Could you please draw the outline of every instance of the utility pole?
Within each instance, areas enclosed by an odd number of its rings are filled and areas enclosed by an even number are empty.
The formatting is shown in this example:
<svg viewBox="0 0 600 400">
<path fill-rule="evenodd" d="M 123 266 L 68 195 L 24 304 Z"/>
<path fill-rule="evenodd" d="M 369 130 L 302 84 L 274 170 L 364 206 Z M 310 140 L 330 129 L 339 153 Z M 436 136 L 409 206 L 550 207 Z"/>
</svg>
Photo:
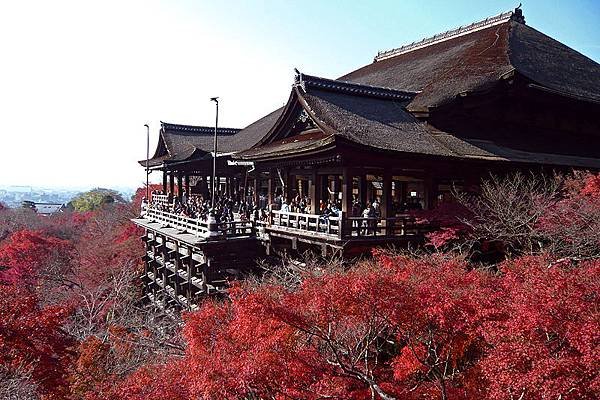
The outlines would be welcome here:
<svg viewBox="0 0 600 400">
<path fill-rule="evenodd" d="M 150 204 L 149 187 L 149 150 L 150 134 L 149 125 L 145 123 L 144 127 L 145 125 L 147 132 L 147 147 L 146 168 L 146 198 L 147 204 Z"/>
<path fill-rule="evenodd" d="M 216 106 L 216 112 L 214 134 L 214 143 L 213 162 L 212 185 L 212 189 L 211 208 L 215 208 L 215 199 L 217 186 L 216 179 L 216 164 L 218 145 L 217 133 L 218 127 L 219 104 L 218 97 L 214 97 L 209 100 L 215 102 Z"/>
</svg>

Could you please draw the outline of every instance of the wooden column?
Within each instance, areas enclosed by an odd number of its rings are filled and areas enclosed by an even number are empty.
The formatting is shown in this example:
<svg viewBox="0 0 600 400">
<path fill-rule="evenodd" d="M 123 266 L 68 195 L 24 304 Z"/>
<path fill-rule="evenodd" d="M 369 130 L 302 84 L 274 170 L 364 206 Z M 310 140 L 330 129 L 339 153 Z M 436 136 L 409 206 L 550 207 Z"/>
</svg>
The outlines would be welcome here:
<svg viewBox="0 0 600 400">
<path fill-rule="evenodd" d="M 345 167 L 342 174 L 343 178 L 341 192 L 342 190 L 342 211 L 347 215 L 351 215 L 352 207 L 352 197 L 353 171 L 350 169 Z"/>
<path fill-rule="evenodd" d="M 181 173 L 178 172 L 177 175 L 177 196 L 181 201 L 181 197 L 183 188 L 182 176 Z"/>
<path fill-rule="evenodd" d="M 180 260 L 179 248 L 178 244 L 175 240 L 174 247 L 173 257 L 172 261 L 174 266 L 175 271 L 173 277 L 173 287 L 176 301 L 179 302 L 179 300 L 178 296 L 180 292 L 180 287 L 179 289 L 180 281 L 178 271 L 180 267 L 180 263 L 179 258 Z"/>
<path fill-rule="evenodd" d="M 282 171 L 283 185 L 282 190 L 282 194 L 284 198 L 289 203 L 291 200 L 292 185 L 293 183 L 290 176 L 290 172 L 289 169 L 285 169 Z"/>
<path fill-rule="evenodd" d="M 168 293 L 166 289 L 168 278 L 168 271 L 166 267 L 166 263 L 169 257 L 168 256 L 167 240 L 165 234 L 162 237 L 162 268 L 162 277 L 161 275 L 162 280 L 163 306 L 166 306 Z"/>
<path fill-rule="evenodd" d="M 188 301 L 188 306 L 191 306 L 192 296 L 192 288 L 193 290 L 192 282 L 193 266 L 192 251 L 190 247 L 187 248 L 188 252 L 186 260 L 187 283 L 186 286 L 186 297 Z"/>
<path fill-rule="evenodd" d="M 384 172 L 383 179 L 383 195 L 381 201 L 381 210 L 382 218 L 386 218 L 393 217 L 392 212 L 392 177 L 391 173 Z"/>
<path fill-rule="evenodd" d="M 184 179 L 184 183 L 186 195 L 189 197 L 190 193 L 190 182 L 189 175 L 187 174 L 185 174 Z"/>
<path fill-rule="evenodd" d="M 435 199 L 436 195 L 435 182 L 434 178 L 430 174 L 424 178 L 424 193 L 425 209 L 433 209 L 435 205 Z"/>
<path fill-rule="evenodd" d="M 259 199 L 260 181 L 260 174 L 257 172 L 254 179 L 254 203 L 257 207 L 259 203 Z"/>
<path fill-rule="evenodd" d="M 273 183 L 273 175 L 272 171 L 269 172 L 268 185 L 268 191 L 267 200 L 268 206 L 271 205 L 274 201 L 274 192 L 273 192 L 275 187 Z"/>
<path fill-rule="evenodd" d="M 360 190 L 359 188 L 360 195 L 361 207 L 363 208 L 365 207 L 368 200 L 367 195 L 367 178 L 366 173 L 363 172 L 360 176 Z"/>
<path fill-rule="evenodd" d="M 326 203 L 329 199 L 329 181 L 328 179 L 329 175 L 318 175 L 318 180 L 320 180 L 320 191 L 319 195 L 320 195 L 318 200 L 322 200 Z"/>
<path fill-rule="evenodd" d="M 174 172 L 171 172 L 169 175 L 169 191 L 172 195 L 174 194 L 175 182 Z"/>
<path fill-rule="evenodd" d="M 339 200 L 338 195 L 339 191 L 340 193 L 339 176 L 337 174 L 333 175 L 334 179 L 333 178 L 332 186 L 331 190 L 333 191 L 333 195 L 334 201 L 338 201 Z"/>
<path fill-rule="evenodd" d="M 317 178 L 316 171 L 313 169 L 309 178 L 308 185 L 308 195 L 310 199 L 311 203 L 311 209 L 310 213 L 315 214 L 316 214 L 318 204 L 317 203 Z"/>
<path fill-rule="evenodd" d="M 163 194 L 165 194 L 167 193 L 168 179 L 168 175 L 166 170 L 163 170 L 163 175 L 162 186 Z"/>
</svg>

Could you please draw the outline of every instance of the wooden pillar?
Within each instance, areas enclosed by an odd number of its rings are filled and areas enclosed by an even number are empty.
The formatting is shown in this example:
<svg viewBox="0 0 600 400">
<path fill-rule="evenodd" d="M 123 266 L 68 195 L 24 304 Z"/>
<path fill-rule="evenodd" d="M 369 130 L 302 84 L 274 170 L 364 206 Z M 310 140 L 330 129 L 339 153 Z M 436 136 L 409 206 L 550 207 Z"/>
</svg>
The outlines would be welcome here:
<svg viewBox="0 0 600 400">
<path fill-rule="evenodd" d="M 165 194 L 167 193 L 168 179 L 168 175 L 166 170 L 163 170 L 163 175 L 162 188 L 163 194 Z"/>
<path fill-rule="evenodd" d="M 188 301 L 188 305 L 191 306 L 192 296 L 192 288 L 193 290 L 192 282 L 193 266 L 192 251 L 190 247 L 189 246 L 187 250 L 188 252 L 187 257 L 188 257 L 186 265 L 187 278 L 186 289 L 186 297 Z"/>
<path fill-rule="evenodd" d="M 316 171 L 313 169 L 309 178 L 308 185 L 308 195 L 310 199 L 311 204 L 311 208 L 310 213 L 315 214 L 316 214 L 318 204 L 317 203 L 317 178 Z"/>
<path fill-rule="evenodd" d="M 163 305 L 166 306 L 167 299 L 168 293 L 166 289 L 168 277 L 168 271 L 166 267 L 166 263 L 168 259 L 168 255 L 167 240 L 165 235 L 163 235 L 162 238 L 162 276 L 161 275 L 162 281 Z"/>
<path fill-rule="evenodd" d="M 351 215 L 352 207 L 352 196 L 353 176 L 353 172 L 350 168 L 344 167 L 342 175 L 343 179 L 342 180 L 342 189 L 341 187 L 342 195 L 342 211 L 347 215 Z"/>
<path fill-rule="evenodd" d="M 284 169 L 282 175 L 283 181 L 282 194 L 284 198 L 289 203 L 291 200 L 291 196 L 293 183 L 290 176 L 290 170 L 288 169 Z"/>
<path fill-rule="evenodd" d="M 273 175 L 272 171 L 269 172 L 268 183 L 268 191 L 267 200 L 268 206 L 272 204 L 274 201 L 274 192 L 273 192 L 275 187 L 273 183 Z"/>
<path fill-rule="evenodd" d="M 339 201 L 338 194 L 340 192 L 339 177 L 337 174 L 332 176 L 334 176 L 334 178 L 332 182 L 332 186 L 331 190 L 333 191 L 333 195 L 334 201 Z"/>
<path fill-rule="evenodd" d="M 360 190 L 359 188 L 361 207 L 363 208 L 365 207 L 368 200 L 367 195 L 367 177 L 366 173 L 363 172 L 360 176 Z"/>
<path fill-rule="evenodd" d="M 427 175 L 424 180 L 424 193 L 425 209 L 433 209 L 435 205 L 436 192 L 435 185 L 435 180 L 431 175 Z"/>
<path fill-rule="evenodd" d="M 174 271 L 173 280 L 173 285 L 175 297 L 175 298 L 179 303 L 179 299 L 178 296 L 180 292 L 179 287 L 180 281 L 178 271 L 180 267 L 180 261 L 179 247 L 177 242 L 175 240 L 174 246 L 174 250 L 172 262 L 173 262 L 175 273 Z"/>
<path fill-rule="evenodd" d="M 186 173 L 184 177 L 184 183 L 186 195 L 189 197 L 190 193 L 190 182 L 189 175 Z"/>
<path fill-rule="evenodd" d="M 381 210 L 382 218 L 388 218 L 393 217 L 392 212 L 392 176 L 389 172 L 384 172 L 383 179 L 383 195 L 381 201 Z"/>
<path fill-rule="evenodd" d="M 254 184 L 254 194 L 253 192 L 254 198 L 254 203 L 257 207 L 259 205 L 259 201 L 260 179 L 260 173 L 256 172 L 253 184 Z"/>
<path fill-rule="evenodd" d="M 181 197 L 183 188 L 182 176 L 181 173 L 178 172 L 177 175 L 177 196 L 181 201 Z"/>
<path fill-rule="evenodd" d="M 169 175 L 169 191 L 173 196 L 175 189 L 174 191 L 175 185 L 175 181 L 174 172 L 171 172 Z"/>
<path fill-rule="evenodd" d="M 329 182 L 329 175 L 318 175 L 318 179 L 320 179 L 320 196 L 318 200 L 322 200 L 326 203 L 329 198 L 329 189 L 330 191 Z"/>
</svg>

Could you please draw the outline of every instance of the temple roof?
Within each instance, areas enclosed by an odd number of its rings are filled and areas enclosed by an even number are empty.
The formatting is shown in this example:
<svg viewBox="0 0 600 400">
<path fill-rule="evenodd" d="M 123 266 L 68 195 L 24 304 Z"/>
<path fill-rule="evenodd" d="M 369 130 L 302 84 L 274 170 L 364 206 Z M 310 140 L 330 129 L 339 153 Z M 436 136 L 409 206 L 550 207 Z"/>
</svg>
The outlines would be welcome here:
<svg viewBox="0 0 600 400">
<path fill-rule="evenodd" d="M 154 154 L 148 163 L 149 167 L 155 167 L 174 162 L 201 160 L 212 157 L 214 134 L 214 127 L 186 125 L 161 122 L 159 141 Z M 234 152 L 245 150 L 255 145 L 273 125 L 284 108 L 280 108 L 242 129 L 226 128 L 218 128 L 218 154 L 230 154 Z M 140 160 L 139 165 L 146 166 L 146 160 Z"/>
<path fill-rule="evenodd" d="M 368 147 L 375 150 L 458 158 L 539 163 L 600 168 L 598 159 L 515 150 L 490 141 L 462 138 L 438 130 L 416 119 L 413 114 L 446 104 L 464 93 L 484 91 L 515 75 L 521 76 L 530 87 L 589 102 L 600 102 L 600 65 L 574 50 L 526 25 L 520 9 L 502 14 L 395 49 L 377 54 L 373 63 L 333 80 L 298 73 L 287 104 L 241 130 L 224 129 L 219 132 L 219 152 L 235 153 L 234 158 L 257 160 L 295 156 L 323 151 L 341 143 Z M 162 123 L 160 141 L 150 165 L 211 157 L 213 128 Z"/>
<path fill-rule="evenodd" d="M 412 44 L 378 54 L 373 63 L 342 76 L 338 80 L 419 92 L 408 106 L 410 111 L 424 111 L 431 107 L 443 105 L 461 93 L 485 90 L 493 86 L 505 76 L 515 72 L 541 87 L 563 95 L 596 102 L 600 101 L 600 65 L 587 57 L 561 43 L 526 25 L 520 8 L 479 22 L 434 36 Z"/>
<path fill-rule="evenodd" d="M 367 147 L 377 151 L 436 156 L 467 160 L 479 160 L 560 165 L 594 168 L 600 168 L 600 159 L 524 151 L 503 146 L 491 141 L 461 138 L 439 130 L 417 119 L 406 109 L 406 105 L 419 94 L 368 85 L 349 84 L 303 74 L 298 74 L 289 100 L 272 127 L 260 143 L 249 149 L 235 154 L 234 158 L 249 160 L 268 160 L 311 155 L 331 149 L 337 145 L 354 145 Z M 292 127 L 304 114 L 314 122 L 317 128 L 290 135 Z"/>
<path fill-rule="evenodd" d="M 419 121 L 404 108 L 414 97 L 416 93 L 366 85 L 351 84 L 303 74 L 297 74 L 290 99 L 274 124 L 260 143 L 248 150 L 238 153 L 233 157 L 245 159 L 262 159 L 279 155 L 291 155 L 315 150 L 340 140 L 384 150 L 436 155 L 451 155 L 447 148 L 437 142 L 426 128 L 424 123 Z M 317 132 L 294 135 L 289 132 L 304 112 L 318 128 Z"/>
<path fill-rule="evenodd" d="M 173 162 L 210 157 L 213 150 L 214 138 L 214 127 L 176 124 L 163 122 L 161 120 L 161 126 L 159 140 L 155 153 L 149 161 L 149 166 L 153 167 L 161 165 L 164 163 Z M 230 153 L 240 149 L 236 144 L 234 137 L 241 129 L 225 128 L 217 128 L 218 140 L 218 149 L 219 153 Z M 142 166 L 146 166 L 146 160 L 138 161 Z"/>
</svg>

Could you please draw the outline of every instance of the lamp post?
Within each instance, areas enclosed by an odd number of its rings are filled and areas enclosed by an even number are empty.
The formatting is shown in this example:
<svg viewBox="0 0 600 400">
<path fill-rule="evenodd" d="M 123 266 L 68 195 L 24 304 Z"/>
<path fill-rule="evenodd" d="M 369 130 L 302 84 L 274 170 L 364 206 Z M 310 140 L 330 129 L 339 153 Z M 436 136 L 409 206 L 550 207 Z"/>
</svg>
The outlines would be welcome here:
<svg viewBox="0 0 600 400">
<path fill-rule="evenodd" d="M 213 97 L 209 100 L 215 102 L 216 108 L 215 126 L 214 133 L 214 145 L 213 160 L 212 187 L 211 206 L 214 210 L 215 204 L 215 198 L 217 185 L 216 184 L 216 167 L 217 149 L 218 141 L 217 136 L 218 122 L 219 106 L 218 97 Z"/>
<path fill-rule="evenodd" d="M 143 125 L 146 127 L 147 133 L 147 147 L 146 168 L 146 200 L 148 204 L 150 203 L 149 192 L 149 150 L 150 132 L 148 123 Z"/>
</svg>

